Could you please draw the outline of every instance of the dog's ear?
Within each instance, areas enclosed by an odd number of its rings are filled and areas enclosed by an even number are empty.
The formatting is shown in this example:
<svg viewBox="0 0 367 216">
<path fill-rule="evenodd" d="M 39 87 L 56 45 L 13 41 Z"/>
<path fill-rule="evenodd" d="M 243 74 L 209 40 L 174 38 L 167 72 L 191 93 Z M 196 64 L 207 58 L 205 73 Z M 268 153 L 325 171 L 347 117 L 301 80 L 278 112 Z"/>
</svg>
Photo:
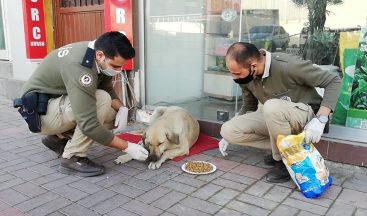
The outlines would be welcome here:
<svg viewBox="0 0 367 216">
<path fill-rule="evenodd" d="M 170 132 L 167 132 L 166 135 L 167 139 L 171 142 L 177 144 L 179 144 L 179 134 L 174 133 Z"/>
</svg>

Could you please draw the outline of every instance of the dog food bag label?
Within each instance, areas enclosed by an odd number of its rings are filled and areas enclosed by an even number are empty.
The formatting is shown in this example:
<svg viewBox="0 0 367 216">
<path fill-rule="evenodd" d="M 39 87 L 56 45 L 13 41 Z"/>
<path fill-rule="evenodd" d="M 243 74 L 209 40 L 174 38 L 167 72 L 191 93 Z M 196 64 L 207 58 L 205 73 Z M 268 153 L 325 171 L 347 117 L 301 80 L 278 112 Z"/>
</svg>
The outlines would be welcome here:
<svg viewBox="0 0 367 216">
<path fill-rule="evenodd" d="M 332 179 L 329 175 L 329 171 L 325 164 L 324 160 L 320 153 L 317 150 L 312 143 L 305 143 L 304 138 L 305 134 L 302 133 L 297 135 L 291 135 L 287 136 L 279 135 L 277 139 L 277 145 L 281 155 L 283 163 L 285 164 L 291 177 L 295 183 L 304 195 L 305 197 L 310 198 L 317 198 L 321 196 L 324 192 L 332 183 Z"/>
</svg>

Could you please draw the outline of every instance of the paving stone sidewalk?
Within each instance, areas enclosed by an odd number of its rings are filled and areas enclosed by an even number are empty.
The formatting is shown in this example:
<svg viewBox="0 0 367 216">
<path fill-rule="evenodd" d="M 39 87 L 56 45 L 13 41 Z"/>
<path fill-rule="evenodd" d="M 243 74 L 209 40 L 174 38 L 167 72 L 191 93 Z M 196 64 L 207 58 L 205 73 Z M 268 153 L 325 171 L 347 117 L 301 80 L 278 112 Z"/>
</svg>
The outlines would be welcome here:
<svg viewBox="0 0 367 216">
<path fill-rule="evenodd" d="M 236 146 L 230 146 L 229 156 L 223 158 L 217 149 L 187 158 L 184 160 L 204 160 L 213 162 L 219 169 L 213 174 L 195 176 L 181 172 L 180 165 L 185 161 L 177 162 L 167 162 L 158 170 L 152 171 L 147 169 L 147 165 L 136 161 L 132 161 L 124 165 L 114 165 L 114 159 L 120 155 L 119 151 L 95 144 L 88 155 L 97 162 L 104 164 L 107 170 L 103 176 L 86 178 L 64 175 L 57 171 L 59 160 L 56 154 L 46 149 L 40 141 L 41 136 L 29 133 L 23 120 L 12 106 L 12 102 L 0 95 L 0 216 L 15 216 L 28 215 L 37 216 L 48 215 L 91 216 L 95 215 L 116 216 L 145 215 L 186 215 L 221 215 L 225 216 L 248 215 L 298 216 L 317 215 L 343 216 L 352 215 L 360 216 L 367 215 L 367 172 L 364 168 L 329 162 L 327 163 L 334 181 L 333 186 L 319 199 L 308 199 L 303 196 L 291 181 L 283 184 L 275 184 L 267 183 L 264 178 L 270 167 L 263 165 L 262 159 L 266 153 L 252 149 Z"/>
</svg>

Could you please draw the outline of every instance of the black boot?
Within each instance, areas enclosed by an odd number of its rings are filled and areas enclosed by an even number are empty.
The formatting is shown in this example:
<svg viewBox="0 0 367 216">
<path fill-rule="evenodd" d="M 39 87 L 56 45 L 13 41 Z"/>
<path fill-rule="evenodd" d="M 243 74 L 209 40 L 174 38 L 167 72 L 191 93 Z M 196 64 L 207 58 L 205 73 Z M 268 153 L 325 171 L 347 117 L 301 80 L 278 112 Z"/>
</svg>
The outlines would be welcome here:
<svg viewBox="0 0 367 216">
<path fill-rule="evenodd" d="M 90 158 L 84 157 L 73 156 L 69 159 L 63 158 L 61 157 L 59 169 L 60 172 L 65 174 L 81 176 L 82 177 L 87 177 L 100 175 L 104 173 L 105 169 L 103 165 L 100 165 L 95 163 L 89 159 Z"/>
<path fill-rule="evenodd" d="M 265 156 L 264 160 L 264 164 L 268 166 L 274 166 L 276 162 L 276 160 L 274 160 L 272 154 Z"/>
<path fill-rule="evenodd" d="M 62 155 L 63 152 L 65 147 L 68 140 L 66 139 L 62 139 L 60 138 L 56 135 L 48 135 L 43 137 L 42 137 L 41 141 L 45 146 L 59 155 Z"/>
<path fill-rule="evenodd" d="M 289 181 L 290 177 L 289 173 L 286 167 L 282 161 L 276 161 L 274 166 L 266 176 L 266 181 L 273 183 L 283 183 Z"/>
</svg>

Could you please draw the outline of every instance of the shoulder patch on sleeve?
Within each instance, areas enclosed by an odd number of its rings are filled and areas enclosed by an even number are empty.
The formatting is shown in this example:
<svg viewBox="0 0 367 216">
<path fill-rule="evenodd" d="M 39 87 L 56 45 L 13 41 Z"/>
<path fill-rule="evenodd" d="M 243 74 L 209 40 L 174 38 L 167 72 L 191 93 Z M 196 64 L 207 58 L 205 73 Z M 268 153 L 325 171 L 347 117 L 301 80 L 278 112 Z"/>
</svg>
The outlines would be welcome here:
<svg viewBox="0 0 367 216">
<path fill-rule="evenodd" d="M 88 87 L 92 85 L 93 81 L 92 77 L 90 77 L 92 76 L 88 74 L 84 74 L 80 76 L 79 81 L 82 86 Z"/>
</svg>

